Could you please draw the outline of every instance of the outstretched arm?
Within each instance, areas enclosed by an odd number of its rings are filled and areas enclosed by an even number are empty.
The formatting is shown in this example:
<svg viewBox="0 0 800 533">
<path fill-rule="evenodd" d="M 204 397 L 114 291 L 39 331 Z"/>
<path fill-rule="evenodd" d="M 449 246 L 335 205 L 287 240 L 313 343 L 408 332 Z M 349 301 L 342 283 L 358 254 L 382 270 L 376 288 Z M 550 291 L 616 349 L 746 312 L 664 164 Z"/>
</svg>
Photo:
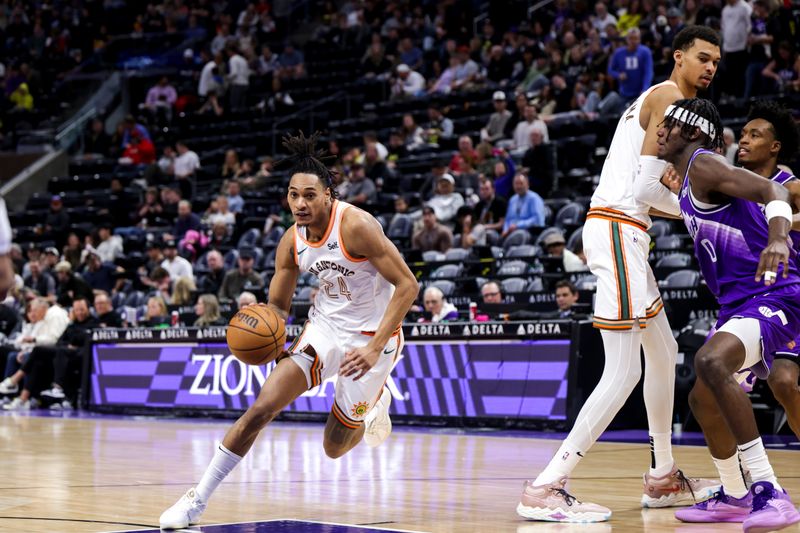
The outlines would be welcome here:
<svg viewBox="0 0 800 533">
<path fill-rule="evenodd" d="M 340 369 L 340 376 L 353 376 L 355 380 L 363 376 L 377 361 L 384 347 L 409 310 L 419 291 L 418 282 L 393 243 L 384 235 L 381 227 L 373 217 L 360 209 L 351 208 L 344 213 L 342 224 L 342 240 L 346 242 L 346 247 L 352 257 L 367 259 L 387 281 L 395 287 L 395 291 L 380 322 L 375 334 L 367 345 L 348 352 Z"/>
<path fill-rule="evenodd" d="M 717 193 L 727 196 L 755 202 L 766 205 L 766 214 L 769 226 L 769 238 L 767 246 L 762 253 L 755 279 L 759 282 L 763 274 L 766 285 L 772 285 L 780 264 L 784 265 L 783 276 L 788 276 L 789 259 L 788 234 L 792 224 L 792 210 L 789 203 L 791 196 L 789 190 L 781 185 L 742 168 L 732 166 L 723 156 L 716 154 L 704 154 L 695 158 L 692 169 L 691 178 L 692 187 L 701 200 Z"/>
</svg>

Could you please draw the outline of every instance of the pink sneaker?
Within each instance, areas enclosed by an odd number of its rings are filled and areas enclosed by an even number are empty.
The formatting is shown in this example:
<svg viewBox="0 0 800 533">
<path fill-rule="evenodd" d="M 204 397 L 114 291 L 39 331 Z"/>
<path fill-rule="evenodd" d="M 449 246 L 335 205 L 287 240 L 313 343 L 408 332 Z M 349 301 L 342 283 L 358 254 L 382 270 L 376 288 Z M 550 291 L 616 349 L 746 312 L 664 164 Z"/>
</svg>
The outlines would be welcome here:
<svg viewBox="0 0 800 533">
<path fill-rule="evenodd" d="M 555 482 L 535 487 L 531 481 L 526 481 L 520 502 L 517 507 L 517 513 L 522 517 L 533 520 L 559 522 L 577 522 L 582 523 L 607 521 L 611 517 L 611 512 L 608 508 L 595 504 L 581 502 L 567 492 L 565 488 L 568 479 L 564 477 Z"/>
<path fill-rule="evenodd" d="M 683 522 L 698 523 L 712 523 L 726 522 L 741 523 L 747 518 L 751 510 L 753 498 L 750 492 L 740 498 L 736 498 L 725 493 L 723 486 L 712 498 L 696 504 L 691 507 L 675 511 L 675 517 Z"/>
<path fill-rule="evenodd" d="M 672 471 L 661 477 L 654 477 L 646 473 L 644 477 L 644 485 L 641 505 L 646 508 L 659 508 L 694 504 L 712 497 L 721 487 L 720 482 L 715 480 L 687 478 L 677 466 L 673 466 Z"/>
<path fill-rule="evenodd" d="M 785 491 L 775 489 L 771 482 L 760 481 L 753 484 L 749 491 L 753 499 L 752 510 L 748 517 L 744 520 L 743 529 L 745 533 L 760 533 L 780 530 L 800 522 L 800 514 Z"/>
</svg>

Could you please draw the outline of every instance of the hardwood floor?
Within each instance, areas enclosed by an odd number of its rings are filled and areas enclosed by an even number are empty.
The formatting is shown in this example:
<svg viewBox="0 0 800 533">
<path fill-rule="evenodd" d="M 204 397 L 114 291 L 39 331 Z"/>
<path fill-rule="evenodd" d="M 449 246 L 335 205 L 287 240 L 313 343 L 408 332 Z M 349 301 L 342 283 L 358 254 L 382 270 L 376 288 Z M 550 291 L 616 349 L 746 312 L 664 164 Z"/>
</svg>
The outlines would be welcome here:
<svg viewBox="0 0 800 533">
<path fill-rule="evenodd" d="M 641 510 L 641 476 L 649 461 L 647 445 L 598 443 L 577 468 L 569 489 L 577 496 L 610 507 L 614 513 L 610 523 L 594 525 L 545 524 L 522 521 L 514 512 L 524 479 L 535 476 L 560 444 L 556 440 L 398 428 L 385 444 L 374 449 L 361 445 L 339 461 L 328 459 L 322 451 L 322 425 L 283 423 L 267 428 L 246 458 L 216 492 L 203 519 L 203 524 L 294 518 L 352 524 L 375 524 L 385 528 L 439 532 L 512 532 L 741 531 L 741 525 L 695 526 L 677 523 L 671 510 Z M 199 420 L 168 421 L 142 418 L 46 418 L 8 415 L 0 417 L 0 434 L 5 452 L 0 459 L 0 531 L 116 531 L 153 528 L 161 512 L 199 479 L 229 423 Z M 785 487 L 800 501 L 800 453 L 793 451 L 770 451 L 771 460 Z M 706 449 L 698 447 L 676 447 L 676 460 L 689 476 L 714 477 L 715 471 Z"/>
</svg>

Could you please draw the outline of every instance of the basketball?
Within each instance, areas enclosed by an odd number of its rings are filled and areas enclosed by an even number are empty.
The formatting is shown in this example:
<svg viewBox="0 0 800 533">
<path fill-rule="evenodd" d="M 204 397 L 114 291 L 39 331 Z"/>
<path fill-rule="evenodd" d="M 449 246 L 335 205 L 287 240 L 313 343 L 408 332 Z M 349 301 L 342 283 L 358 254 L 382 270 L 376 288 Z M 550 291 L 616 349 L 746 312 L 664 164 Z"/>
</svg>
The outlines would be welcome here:
<svg viewBox="0 0 800 533">
<path fill-rule="evenodd" d="M 241 361 L 249 365 L 262 365 L 274 360 L 283 350 L 286 340 L 286 334 L 284 320 L 265 304 L 258 304 L 249 306 L 239 310 L 230 320 L 227 331 L 227 343 L 232 354 Z"/>
</svg>

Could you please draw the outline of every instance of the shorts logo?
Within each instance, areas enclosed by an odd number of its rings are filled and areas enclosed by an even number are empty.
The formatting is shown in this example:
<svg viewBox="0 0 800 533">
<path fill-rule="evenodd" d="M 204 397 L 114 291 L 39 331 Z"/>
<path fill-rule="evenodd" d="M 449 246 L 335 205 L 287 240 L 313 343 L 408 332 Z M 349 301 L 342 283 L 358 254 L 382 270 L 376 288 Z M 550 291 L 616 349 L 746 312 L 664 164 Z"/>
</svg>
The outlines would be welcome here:
<svg viewBox="0 0 800 533">
<path fill-rule="evenodd" d="M 367 402 L 358 402 L 351 407 L 351 416 L 360 418 L 365 416 L 368 410 L 368 406 Z"/>
</svg>

